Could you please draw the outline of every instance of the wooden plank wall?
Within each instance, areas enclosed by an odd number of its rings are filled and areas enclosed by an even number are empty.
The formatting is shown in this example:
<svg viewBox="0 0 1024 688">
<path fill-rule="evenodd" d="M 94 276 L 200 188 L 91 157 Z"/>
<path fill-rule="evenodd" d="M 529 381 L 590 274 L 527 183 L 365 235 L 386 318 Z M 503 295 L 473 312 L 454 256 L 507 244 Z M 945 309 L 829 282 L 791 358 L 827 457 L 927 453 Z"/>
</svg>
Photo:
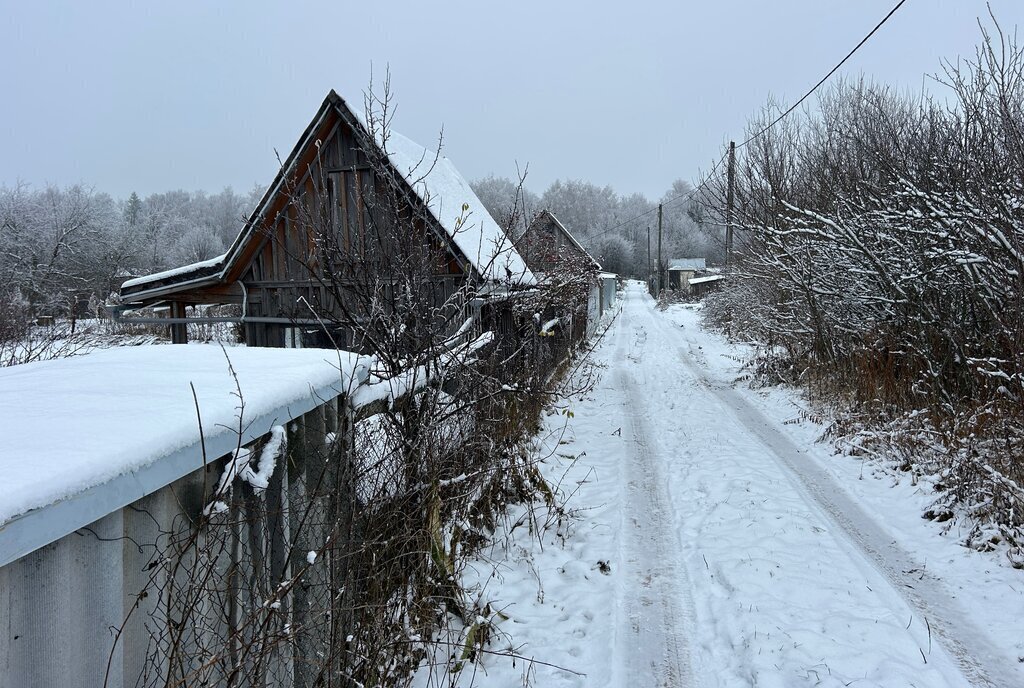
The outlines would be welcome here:
<svg viewBox="0 0 1024 688">
<path fill-rule="evenodd" d="M 347 126 L 339 121 L 320 145 L 319 154 L 298 179 L 291 180 L 287 187 L 302 192 L 274 202 L 271 207 L 274 214 L 262 228 L 263 238 L 241 276 L 249 296 L 246 311 L 249 316 L 306 320 L 318 317 L 340 320 L 342 311 L 329 286 L 359 285 L 382 278 L 380 265 L 374 254 L 392 249 L 385 244 L 392 239 L 371 236 L 377 223 L 373 222 L 364 199 L 378 184 L 365 153 Z M 467 277 L 453 259 L 437 266 L 438 274 L 430 299 L 435 308 L 442 306 L 465 284 Z M 246 327 L 247 341 L 252 346 L 284 346 L 283 325 L 253 322 Z M 324 230 L 332 232 L 338 245 L 324 252 L 316 240 Z M 461 325 L 463 314 L 460 309 L 448 313 L 454 329 Z M 430 234 L 421 220 L 417 225 L 425 236 Z"/>
</svg>

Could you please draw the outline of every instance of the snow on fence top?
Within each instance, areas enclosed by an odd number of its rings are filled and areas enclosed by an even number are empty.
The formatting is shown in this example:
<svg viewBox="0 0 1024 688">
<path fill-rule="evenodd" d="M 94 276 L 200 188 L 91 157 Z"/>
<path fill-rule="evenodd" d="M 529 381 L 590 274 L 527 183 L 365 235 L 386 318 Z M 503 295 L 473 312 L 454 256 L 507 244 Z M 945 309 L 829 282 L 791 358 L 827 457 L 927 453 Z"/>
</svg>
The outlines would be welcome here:
<svg viewBox="0 0 1024 688">
<path fill-rule="evenodd" d="M 52 534 L 75 522 L 56 539 L 203 466 L 193 384 L 198 402 L 209 462 L 235 449 L 238 442 L 240 401 L 231 368 L 235 371 L 244 404 L 242 442 L 247 442 L 349 390 L 364 361 L 354 353 L 317 349 L 224 348 L 199 344 L 110 349 L 79 357 L 41 362 L 0 369 L 0 416 L 3 428 L 0 444 L 0 564 L 27 553 L 24 548 L 41 537 L 40 529 Z M 37 518 L 44 506 L 50 517 Z"/>
</svg>

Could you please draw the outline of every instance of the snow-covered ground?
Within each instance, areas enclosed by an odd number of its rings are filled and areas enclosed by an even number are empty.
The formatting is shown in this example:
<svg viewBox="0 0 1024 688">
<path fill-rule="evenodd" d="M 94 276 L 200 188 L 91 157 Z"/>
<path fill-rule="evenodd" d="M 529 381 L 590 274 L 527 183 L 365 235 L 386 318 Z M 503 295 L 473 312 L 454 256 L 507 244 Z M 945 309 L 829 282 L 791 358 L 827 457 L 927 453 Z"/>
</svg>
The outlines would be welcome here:
<svg viewBox="0 0 1024 688">
<path fill-rule="evenodd" d="M 501 545 L 480 554 L 465 581 L 479 586 L 481 599 L 500 611 L 490 653 L 455 676 L 433 677 L 424 684 L 498 686 L 1024 686 L 1024 577 L 996 555 L 970 552 L 919 514 L 929 497 L 922 486 L 892 485 L 894 477 L 813 442 L 823 429 L 801 419 L 800 400 L 789 390 L 758 392 L 736 382 L 742 353 L 699 327 L 697 310 L 680 306 L 659 313 L 641 283 L 628 285 L 621 314 L 592 355 L 601 377 L 589 394 L 568 400 L 546 422 L 547 434 L 538 450 L 545 475 L 572 496 L 573 521 L 551 524 L 540 541 L 530 535 L 545 514 L 520 508 L 498 534 Z"/>
</svg>

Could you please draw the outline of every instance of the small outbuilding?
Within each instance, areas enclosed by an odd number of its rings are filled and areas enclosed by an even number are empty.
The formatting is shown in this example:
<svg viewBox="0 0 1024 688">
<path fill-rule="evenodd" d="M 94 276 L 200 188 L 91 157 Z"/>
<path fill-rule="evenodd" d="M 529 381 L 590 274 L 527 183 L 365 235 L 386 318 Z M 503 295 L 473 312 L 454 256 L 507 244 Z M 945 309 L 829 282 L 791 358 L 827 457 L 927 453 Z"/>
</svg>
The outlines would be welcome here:
<svg viewBox="0 0 1024 688">
<path fill-rule="evenodd" d="M 668 268 L 668 288 L 676 290 L 682 290 L 686 292 L 690 291 L 691 280 L 699 274 L 707 270 L 705 258 L 682 258 L 670 260 Z"/>
<path fill-rule="evenodd" d="M 604 272 L 599 274 L 600 285 L 601 305 L 600 309 L 602 314 L 613 307 L 615 303 L 617 295 L 618 275 L 614 273 Z"/>
<path fill-rule="evenodd" d="M 709 275 L 698 277 L 694 277 L 689 280 L 690 293 L 695 296 L 702 296 L 718 288 L 725 280 L 725 276 L 720 274 L 709 274 Z"/>
</svg>

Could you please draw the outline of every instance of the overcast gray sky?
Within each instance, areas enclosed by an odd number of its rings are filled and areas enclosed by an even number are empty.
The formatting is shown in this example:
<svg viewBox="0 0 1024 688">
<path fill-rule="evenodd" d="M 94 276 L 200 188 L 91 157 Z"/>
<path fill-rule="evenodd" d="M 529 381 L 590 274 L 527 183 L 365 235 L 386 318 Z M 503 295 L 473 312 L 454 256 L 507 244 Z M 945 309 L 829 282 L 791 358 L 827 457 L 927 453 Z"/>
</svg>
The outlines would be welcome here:
<svg viewBox="0 0 1024 688">
<path fill-rule="evenodd" d="M 676 178 L 690 179 L 716 159 L 723 141 L 741 137 L 745 120 L 773 96 L 787 103 L 799 97 L 839 60 L 889 11 L 896 0 L 519 1 L 499 4 L 482 1 L 288 2 L 0 0 L 0 184 L 84 183 L 119 197 L 176 189 L 218 191 L 229 184 L 241 191 L 269 182 L 276 170 L 275 147 L 285 156 L 330 88 L 357 105 L 373 71 L 379 78 L 389 66 L 398 107 L 393 128 L 429 146 L 443 124 L 446 153 L 469 179 L 491 174 L 514 176 L 517 163 L 529 166 L 528 186 L 540 192 L 554 179 L 579 178 L 658 198 Z M 945 58 L 972 54 L 979 37 L 976 17 L 986 13 L 984 0 L 910 0 L 843 70 L 916 90 Z M 992 8 L 1005 28 L 1024 23 L 1024 1 L 992 0 Z"/>
</svg>

